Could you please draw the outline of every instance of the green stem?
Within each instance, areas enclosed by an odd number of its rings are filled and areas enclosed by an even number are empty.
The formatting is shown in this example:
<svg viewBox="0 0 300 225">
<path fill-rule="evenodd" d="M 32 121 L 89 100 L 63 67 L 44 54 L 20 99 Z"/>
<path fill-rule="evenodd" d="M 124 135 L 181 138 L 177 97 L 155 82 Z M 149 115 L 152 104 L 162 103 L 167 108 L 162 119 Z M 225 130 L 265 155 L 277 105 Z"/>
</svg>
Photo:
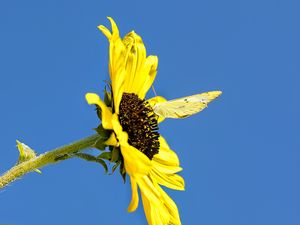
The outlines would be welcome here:
<svg viewBox="0 0 300 225">
<path fill-rule="evenodd" d="M 13 167 L 5 173 L 0 177 L 0 190 L 6 186 L 18 178 L 19 178 L 27 173 L 31 172 L 37 169 L 44 167 L 44 166 L 58 162 L 60 158 L 68 154 L 75 153 L 81 150 L 87 149 L 95 146 L 96 142 L 101 141 L 105 142 L 105 138 L 97 134 L 87 137 L 75 142 L 55 149 L 42 154 L 37 157 L 19 164 Z"/>
</svg>

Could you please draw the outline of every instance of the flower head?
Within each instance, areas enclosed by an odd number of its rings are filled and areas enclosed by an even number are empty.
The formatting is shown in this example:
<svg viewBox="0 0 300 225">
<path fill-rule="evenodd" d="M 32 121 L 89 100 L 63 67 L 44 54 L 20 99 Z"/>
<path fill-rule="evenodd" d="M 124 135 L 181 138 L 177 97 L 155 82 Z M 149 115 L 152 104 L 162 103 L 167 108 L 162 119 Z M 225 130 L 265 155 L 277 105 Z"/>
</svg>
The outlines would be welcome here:
<svg viewBox="0 0 300 225">
<path fill-rule="evenodd" d="M 149 224 L 161 224 L 165 225 L 170 224 L 181 224 L 177 207 L 173 200 L 167 195 L 160 185 L 177 190 L 184 190 L 184 181 L 182 177 L 176 173 L 182 170 L 176 153 L 171 150 L 165 140 L 158 132 L 158 117 L 153 110 L 153 104 L 166 100 L 161 97 L 156 97 L 148 102 L 144 99 L 155 78 L 158 64 L 158 58 L 152 55 L 146 56 L 146 50 L 141 37 L 133 31 L 127 34 L 123 39 L 120 37 L 118 28 L 113 19 L 108 17 L 111 23 L 112 31 L 101 25 L 99 28 L 109 40 L 109 71 L 111 82 L 111 94 L 112 98 L 109 106 L 102 101 L 97 94 L 91 93 L 86 94 L 86 98 L 89 104 L 95 104 L 100 110 L 103 129 L 112 131 L 111 135 L 106 144 L 120 149 L 124 165 L 124 169 L 130 178 L 132 193 L 132 198 L 128 208 L 129 213 L 135 211 L 138 206 L 139 201 L 138 188 L 140 192 L 146 217 Z"/>
</svg>

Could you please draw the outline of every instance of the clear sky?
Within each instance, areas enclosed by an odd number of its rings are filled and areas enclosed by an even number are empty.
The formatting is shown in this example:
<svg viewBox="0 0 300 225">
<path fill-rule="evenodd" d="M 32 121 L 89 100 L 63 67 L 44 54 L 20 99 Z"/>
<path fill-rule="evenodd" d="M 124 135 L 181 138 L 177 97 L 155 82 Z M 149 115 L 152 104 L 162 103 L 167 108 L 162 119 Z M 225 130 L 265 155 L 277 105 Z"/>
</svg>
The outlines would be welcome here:
<svg viewBox="0 0 300 225">
<path fill-rule="evenodd" d="M 187 189 L 183 192 L 168 191 L 179 207 L 183 225 L 300 225 L 300 185 L 299 176 L 300 168 L 299 107 L 300 67 L 300 18 L 298 1 L 261 0 L 245 1 L 230 0 L 142 1 L 59 0 L 45 1 L 31 0 L 25 1 L 0 1 L 0 99 L 1 103 L 0 118 L 0 173 L 4 172 L 16 162 L 18 155 L 15 145 L 16 138 L 24 142 L 40 153 L 92 134 L 98 122 L 94 109 L 85 102 L 84 96 L 87 91 L 102 93 L 107 75 L 108 42 L 97 28 L 99 24 L 109 25 L 106 16 L 112 16 L 116 21 L 123 35 L 133 29 L 143 37 L 148 53 L 159 56 L 159 68 L 155 85 L 157 93 L 170 99 L 212 90 L 222 90 L 224 94 L 201 113 L 185 120 L 169 120 L 161 125 L 160 130 L 180 158 Z M 0 192 L 0 224 L 21 225 L 51 225 L 55 224 L 92 225 L 147 224 L 141 207 L 136 213 L 128 214 L 126 209 L 130 199 L 129 183 L 123 184 L 118 173 L 113 176 L 105 175 L 102 168 L 98 165 L 74 159 L 41 169 L 44 174 L 30 173 Z"/>
</svg>

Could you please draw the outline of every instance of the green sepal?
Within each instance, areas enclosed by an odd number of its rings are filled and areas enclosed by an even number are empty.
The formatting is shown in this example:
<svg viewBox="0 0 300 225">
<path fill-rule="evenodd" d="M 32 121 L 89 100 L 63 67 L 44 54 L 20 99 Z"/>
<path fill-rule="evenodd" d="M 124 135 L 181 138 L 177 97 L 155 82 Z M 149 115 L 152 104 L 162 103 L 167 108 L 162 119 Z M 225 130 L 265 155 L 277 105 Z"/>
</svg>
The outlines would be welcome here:
<svg viewBox="0 0 300 225">
<path fill-rule="evenodd" d="M 111 101 L 112 103 L 112 97 L 111 93 L 106 90 L 106 87 L 104 90 L 104 104 L 105 102 L 106 106 L 111 107 L 112 106 Z"/>
<path fill-rule="evenodd" d="M 105 170 L 105 173 L 108 173 L 108 168 L 104 160 L 101 159 L 92 155 L 85 153 L 75 153 L 74 155 L 79 158 L 83 159 L 90 162 L 95 162 L 101 164 Z"/>
<path fill-rule="evenodd" d="M 101 151 L 104 151 L 107 146 L 103 143 L 103 140 L 99 140 L 95 143 L 94 148 L 95 148 Z"/>
<path fill-rule="evenodd" d="M 95 110 L 99 119 L 101 120 L 102 118 L 102 112 L 101 108 L 97 105 L 94 106 L 96 107 Z"/>
<path fill-rule="evenodd" d="M 108 139 L 110 135 L 110 132 L 109 131 L 104 129 L 101 123 L 97 128 L 94 128 L 95 131 L 102 137 L 104 138 L 102 139 Z"/>
<path fill-rule="evenodd" d="M 18 151 L 19 149 L 19 156 L 18 160 L 17 165 L 30 160 L 37 157 L 35 151 L 25 144 L 17 140 L 16 140 Z M 33 170 L 40 174 L 43 173 L 38 169 Z"/>
<path fill-rule="evenodd" d="M 105 152 L 101 153 L 98 157 L 97 155 L 97 158 L 105 159 L 110 161 L 112 157 L 112 153 L 110 152 Z"/>
<path fill-rule="evenodd" d="M 120 166 L 119 171 L 123 180 L 124 183 L 126 183 L 126 171 L 124 165 L 124 163 L 123 160 Z"/>
<path fill-rule="evenodd" d="M 94 147 L 97 149 L 102 150 L 100 151 L 106 150 L 104 149 L 108 146 L 103 142 L 109 138 L 110 134 L 110 132 L 109 131 L 104 129 L 101 123 L 97 128 L 94 128 L 94 130 L 102 137 L 95 143 Z"/>
<path fill-rule="evenodd" d="M 112 175 L 114 173 L 117 168 L 121 163 L 121 161 L 117 161 L 119 162 L 116 162 L 114 166 L 112 168 Z"/>
<path fill-rule="evenodd" d="M 120 149 L 118 147 L 114 147 L 111 153 L 111 157 L 110 161 L 113 162 L 117 162 L 119 160 L 120 154 Z"/>
</svg>

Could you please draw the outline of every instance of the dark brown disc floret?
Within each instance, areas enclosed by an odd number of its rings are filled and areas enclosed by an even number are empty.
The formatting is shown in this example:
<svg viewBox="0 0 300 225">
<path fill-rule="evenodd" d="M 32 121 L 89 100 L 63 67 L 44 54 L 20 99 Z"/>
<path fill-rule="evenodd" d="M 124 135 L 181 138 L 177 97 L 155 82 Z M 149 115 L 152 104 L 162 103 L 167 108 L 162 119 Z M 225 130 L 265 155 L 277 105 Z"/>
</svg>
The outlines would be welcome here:
<svg viewBox="0 0 300 225">
<path fill-rule="evenodd" d="M 119 108 L 119 119 L 121 126 L 122 124 L 123 131 L 127 132 L 129 138 L 128 143 L 136 148 L 143 153 L 151 160 L 155 154 L 159 153 L 159 148 L 160 146 L 159 141 L 158 124 L 157 117 L 154 113 L 150 105 L 144 100 L 139 99 L 137 95 L 132 93 L 123 93 L 121 101 Z"/>
</svg>

